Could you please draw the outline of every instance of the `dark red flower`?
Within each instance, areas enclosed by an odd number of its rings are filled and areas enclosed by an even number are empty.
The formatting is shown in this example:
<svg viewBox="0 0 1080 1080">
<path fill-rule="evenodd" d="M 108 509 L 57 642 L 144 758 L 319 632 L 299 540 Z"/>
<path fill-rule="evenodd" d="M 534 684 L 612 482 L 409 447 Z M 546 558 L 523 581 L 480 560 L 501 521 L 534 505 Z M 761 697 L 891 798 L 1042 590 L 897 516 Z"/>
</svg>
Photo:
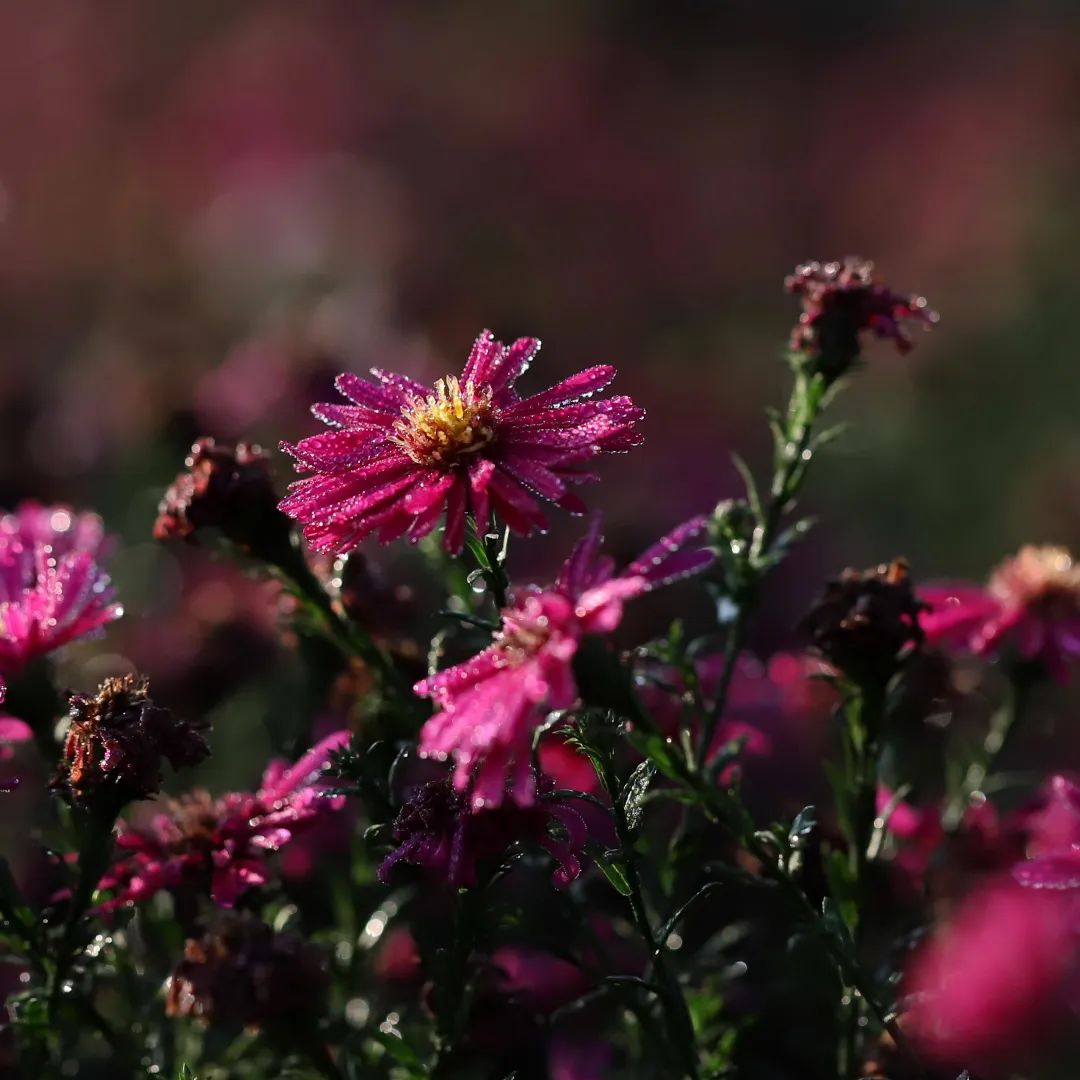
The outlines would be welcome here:
<svg viewBox="0 0 1080 1080">
<path fill-rule="evenodd" d="M 801 299 L 803 308 L 799 322 L 792 332 L 790 346 L 793 353 L 810 360 L 816 369 L 831 379 L 843 374 L 857 361 L 861 351 L 860 337 L 866 331 L 893 342 L 902 354 L 912 349 L 912 341 L 903 323 L 909 320 L 931 327 L 938 319 L 923 296 L 897 293 L 873 278 L 873 263 L 856 257 L 828 263 L 810 262 L 800 265 L 785 281 L 786 289 Z"/>
</svg>

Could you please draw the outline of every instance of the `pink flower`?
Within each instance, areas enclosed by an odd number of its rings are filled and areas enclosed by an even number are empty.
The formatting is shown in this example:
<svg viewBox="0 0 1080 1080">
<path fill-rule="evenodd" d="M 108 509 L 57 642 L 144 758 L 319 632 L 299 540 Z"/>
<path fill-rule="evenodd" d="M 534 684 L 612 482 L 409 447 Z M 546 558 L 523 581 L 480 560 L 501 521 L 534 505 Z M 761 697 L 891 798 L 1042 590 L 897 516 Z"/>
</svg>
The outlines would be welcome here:
<svg viewBox="0 0 1080 1080">
<path fill-rule="evenodd" d="M 162 889 L 192 888 L 207 891 L 218 905 L 231 908 L 247 889 L 267 882 L 266 856 L 286 845 L 297 834 L 318 824 L 326 813 L 341 809 L 345 799 L 324 795 L 318 780 L 328 763 L 331 752 L 348 742 L 348 732 L 342 730 L 324 738 L 291 767 L 283 761 L 272 761 L 265 771 L 260 789 L 254 793 L 230 793 L 215 799 L 203 790 L 193 792 L 171 803 L 169 812 L 155 817 L 148 828 L 128 828 L 119 835 L 116 845 L 126 853 L 103 878 L 99 887 L 117 893 L 101 907 L 107 911 L 128 903 L 145 901 Z"/>
<path fill-rule="evenodd" d="M 616 576 L 611 558 L 600 556 L 600 519 L 596 518 L 565 564 L 557 582 L 547 589 L 531 588 L 520 593 L 502 613 L 502 626 L 491 645 L 471 659 L 416 684 L 416 694 L 431 698 L 440 710 L 424 724 L 420 738 L 421 752 L 438 757 L 456 755 L 455 787 L 459 792 L 471 788 L 474 809 L 501 804 L 506 793 L 520 805 L 528 805 L 536 798 L 531 766 L 531 746 L 534 731 L 549 712 L 572 707 L 579 696 L 571 665 L 584 635 L 611 633 L 621 621 L 624 602 L 664 583 L 700 570 L 713 559 L 705 549 L 681 550 L 688 541 L 706 528 L 704 517 L 685 522 L 642 555 L 621 574 Z"/>
<path fill-rule="evenodd" d="M 912 1004 L 902 1024 L 923 1054 L 939 1064 L 970 1068 L 987 1077 L 1004 1075 L 1054 1030 L 1067 1006 L 1076 962 L 1076 911 L 1069 898 L 1057 893 L 1040 893 L 1006 882 L 998 881 L 970 895 L 948 922 L 914 956 L 905 977 L 905 988 Z"/>
<path fill-rule="evenodd" d="M 856 361 L 860 352 L 859 336 L 868 331 L 880 338 L 891 340 L 902 354 L 912 349 L 912 342 L 904 324 L 908 320 L 921 322 L 927 329 L 938 321 L 938 315 L 929 308 L 925 297 L 895 292 L 873 277 L 873 263 L 850 255 L 843 260 L 822 264 L 815 261 L 800 265 L 785 281 L 788 291 L 802 299 L 803 312 L 791 336 L 790 347 L 793 352 L 814 358 L 823 372 L 832 378 L 840 375 Z"/>
<path fill-rule="evenodd" d="M 404 376 L 373 369 L 377 384 L 350 373 L 339 375 L 336 387 L 354 403 L 314 405 L 312 413 L 336 430 L 282 446 L 310 476 L 295 482 L 280 508 L 304 525 L 304 534 L 315 550 L 347 553 L 373 532 L 385 543 L 405 535 L 414 542 L 431 533 L 445 513 L 444 547 L 455 554 L 462 549 L 467 511 L 485 526 L 492 510 L 516 533 L 525 535 L 548 526 L 538 498 L 578 513 L 585 507 L 569 486 L 596 479 L 580 467 L 599 453 L 625 451 L 641 442 L 633 427 L 645 414 L 626 397 L 593 398 L 613 380 L 616 370 L 607 364 L 590 368 L 523 400 L 512 387 L 541 348 L 538 338 L 520 338 L 507 348 L 485 330 L 477 339 L 461 376 L 441 378 L 432 390 Z"/>
<path fill-rule="evenodd" d="M 482 865 L 499 859 L 514 842 L 534 843 L 548 851 L 558 863 L 552 881 L 561 889 L 581 875 L 583 850 L 590 831 L 585 816 L 568 800 L 554 796 L 550 780 L 541 778 L 527 807 L 508 802 L 480 810 L 470 810 L 469 804 L 448 779 L 435 780 L 418 787 L 406 801 L 394 823 L 394 837 L 399 846 L 383 861 L 377 874 L 384 883 L 397 863 L 405 862 L 422 868 L 434 877 L 456 886 L 473 886 L 480 880 Z"/>
<path fill-rule="evenodd" d="M 76 514 L 66 507 L 23 503 L 16 512 L 0 518 L 0 671 L 14 673 L 30 660 L 99 629 L 122 614 L 109 579 L 97 562 L 106 552 L 102 521 L 94 514 Z"/>
<path fill-rule="evenodd" d="M 1069 680 L 1069 663 L 1080 655 L 1080 569 L 1065 548 L 1028 545 L 998 566 L 985 589 L 968 584 L 948 584 L 920 589 L 920 596 L 933 607 L 919 618 L 928 639 L 971 650 L 982 656 L 998 656 L 1010 645 L 1025 660 L 1040 660 L 1050 675 L 1062 684 Z"/>
<path fill-rule="evenodd" d="M 1039 889 L 1071 890 L 1080 889 L 1080 787 L 1065 777 L 1058 774 L 1050 780 L 1035 807 L 1023 812 L 1023 823 L 1026 836 L 1026 858 L 1013 867 L 1013 876 L 1021 885 Z"/>
<path fill-rule="evenodd" d="M 902 882 L 918 885 L 922 883 L 934 854 L 944 839 L 944 830 L 941 823 L 941 810 L 938 806 L 917 807 L 903 800 L 894 801 L 894 793 L 883 786 L 879 786 L 876 798 L 876 810 L 879 816 L 887 816 L 886 830 L 899 841 L 898 849 L 892 860 L 893 865 L 902 873 Z"/>
</svg>

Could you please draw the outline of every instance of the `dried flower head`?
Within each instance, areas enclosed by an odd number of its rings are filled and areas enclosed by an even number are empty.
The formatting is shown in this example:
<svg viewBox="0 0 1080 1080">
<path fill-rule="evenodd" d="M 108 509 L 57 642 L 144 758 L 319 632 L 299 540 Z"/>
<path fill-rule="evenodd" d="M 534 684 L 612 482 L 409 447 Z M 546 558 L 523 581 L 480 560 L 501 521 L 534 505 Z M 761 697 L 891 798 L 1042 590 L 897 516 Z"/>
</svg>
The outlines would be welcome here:
<svg viewBox="0 0 1080 1080">
<path fill-rule="evenodd" d="M 117 808 L 124 803 L 158 793 L 162 784 L 161 761 L 166 758 L 173 768 L 196 765 L 209 754 L 209 747 L 200 731 L 153 702 L 149 695 L 147 680 L 128 675 L 104 680 L 95 695 L 72 694 L 69 699 L 70 723 L 54 785 L 79 803 L 87 805 L 101 801 Z"/>
<path fill-rule="evenodd" d="M 500 858 L 513 842 L 535 843 L 549 852 L 558 864 L 552 879 L 557 887 L 564 887 L 581 875 L 581 856 L 589 832 L 584 816 L 565 799 L 554 797 L 550 780 L 532 781 L 537 794 L 527 808 L 506 800 L 493 808 L 474 812 L 448 778 L 426 783 L 415 790 L 403 806 L 394 823 L 394 837 L 399 846 L 385 859 L 379 869 L 379 880 L 387 882 L 391 870 L 399 861 L 419 866 L 433 876 L 455 886 L 472 886 L 478 883 L 482 866 Z"/>
<path fill-rule="evenodd" d="M 91 513 L 77 514 L 65 506 L 47 506 L 29 501 L 0 519 L 0 672 L 15 673 L 33 658 L 47 654 L 77 638 L 92 634 L 123 613 L 109 579 L 99 564 L 108 547 L 100 517 Z"/>
<path fill-rule="evenodd" d="M 193 538 L 202 528 L 214 528 L 243 549 L 258 556 L 276 558 L 288 540 L 289 525 L 278 509 L 269 469 L 269 455 L 255 444 L 243 443 L 224 446 L 207 437 L 197 440 L 185 461 L 186 471 L 180 473 L 166 491 L 160 503 L 153 531 L 155 539 L 162 541 Z"/>
<path fill-rule="evenodd" d="M 954 646 L 965 647 L 982 656 L 998 656 L 1011 647 L 1022 660 L 1039 662 L 1052 677 L 1063 683 L 1068 682 L 1071 662 L 1080 657 L 1080 569 L 1067 549 L 1059 546 L 1026 546 L 996 567 L 985 588 L 964 584 L 945 584 L 919 590 L 932 609 L 921 620 L 928 638 Z"/>
<path fill-rule="evenodd" d="M 458 553 L 464 542 L 466 512 L 485 525 L 492 510 L 514 531 L 525 536 L 548 525 L 538 500 L 545 500 L 576 513 L 585 509 L 570 487 L 596 479 L 581 467 L 600 453 L 624 451 L 641 442 L 633 428 L 645 414 L 626 397 L 595 398 L 615 377 L 615 369 L 607 364 L 587 369 L 534 396 L 522 399 L 513 387 L 540 349 L 540 340 L 522 337 L 507 347 L 486 330 L 477 339 L 461 376 L 446 375 L 432 390 L 404 376 L 373 369 L 376 384 L 349 373 L 338 376 L 337 389 L 354 403 L 314 405 L 313 414 L 335 430 L 282 446 L 310 476 L 294 482 L 280 508 L 304 525 L 304 535 L 315 550 L 345 553 L 375 532 L 383 543 L 405 536 L 414 543 L 433 531 L 445 514 L 444 547 Z"/>
<path fill-rule="evenodd" d="M 831 665 L 857 685 L 875 684 L 882 688 L 898 670 L 903 654 L 921 643 L 923 637 L 918 617 L 926 605 L 917 598 L 904 560 L 898 559 L 866 571 L 846 569 L 837 580 L 828 583 L 822 598 L 803 619 L 802 626 L 818 653 Z"/>
<path fill-rule="evenodd" d="M 250 913 L 219 915 L 214 926 L 201 937 L 186 941 L 183 957 L 168 980 L 166 991 L 166 1013 L 172 1017 L 190 1017 L 209 1025 L 262 1029 L 282 1025 L 301 1027 L 316 1020 L 329 981 L 321 953 L 293 933 L 277 933 Z"/>
<path fill-rule="evenodd" d="M 798 323 L 792 332 L 790 346 L 792 353 L 811 362 L 814 368 L 831 381 L 851 368 L 858 360 L 861 351 L 860 336 L 866 331 L 894 342 L 900 353 L 909 352 L 913 343 L 904 325 L 905 320 L 918 321 L 928 328 L 938 321 L 938 315 L 928 307 L 926 299 L 919 295 L 897 293 L 873 278 L 873 263 L 851 256 L 828 263 L 810 262 L 800 265 L 785 281 L 786 289 L 801 299 L 803 310 Z"/>
</svg>

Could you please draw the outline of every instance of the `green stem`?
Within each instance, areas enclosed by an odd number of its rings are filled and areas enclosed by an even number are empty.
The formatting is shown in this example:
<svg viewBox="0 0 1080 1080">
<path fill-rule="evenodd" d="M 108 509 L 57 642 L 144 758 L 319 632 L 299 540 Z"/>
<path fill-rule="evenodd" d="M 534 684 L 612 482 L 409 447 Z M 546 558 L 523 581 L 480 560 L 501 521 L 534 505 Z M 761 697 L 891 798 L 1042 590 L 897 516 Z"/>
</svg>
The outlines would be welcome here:
<svg viewBox="0 0 1080 1080">
<path fill-rule="evenodd" d="M 950 802 L 943 823 L 946 831 L 952 832 L 959 827 L 973 795 L 984 789 L 988 777 L 1020 722 L 1026 709 L 1030 691 L 1037 678 L 1027 667 L 1020 666 L 1010 674 L 1008 699 L 993 713 L 981 748 L 967 770 L 956 794 Z"/>
<path fill-rule="evenodd" d="M 824 406 L 826 386 L 819 376 L 810 376 L 798 372 L 788 404 L 786 437 L 782 444 L 777 446 L 768 504 L 754 534 L 748 558 L 752 568 L 768 567 L 767 561 L 785 514 L 791 507 L 802 485 L 808 466 L 808 454 L 814 426 Z M 753 587 L 737 600 L 737 613 L 728 634 L 724 666 L 712 706 L 705 719 L 695 756 L 695 765 L 699 772 L 703 769 L 719 722 L 726 707 L 727 698 L 739 655 L 744 645 L 750 617 L 758 592 L 760 578 L 755 576 Z M 710 782 L 715 780 L 716 771 L 710 768 L 707 772 Z"/>
<path fill-rule="evenodd" d="M 659 997 L 670 1041 L 679 1057 L 683 1075 L 696 1079 L 698 1075 L 697 1050 L 692 1020 L 680 985 L 668 963 L 665 951 L 665 942 L 658 941 L 648 913 L 634 849 L 633 835 L 626 817 L 619 783 L 609 762 L 605 759 L 602 767 L 602 779 L 611 796 L 614 818 L 629 889 L 628 899 L 635 924 L 647 948 L 658 983 Z"/>
<path fill-rule="evenodd" d="M 504 567 L 505 559 L 505 544 L 501 549 L 494 516 L 492 517 L 487 530 L 482 537 L 484 549 L 488 564 L 486 569 L 485 578 L 492 593 L 492 599 L 499 613 L 508 606 L 509 579 Z"/>
<path fill-rule="evenodd" d="M 313 573 L 299 550 L 294 548 L 293 559 L 278 568 L 292 584 L 300 597 L 308 603 L 309 609 L 318 617 L 327 635 L 346 656 L 357 656 L 377 675 L 383 692 L 405 703 L 414 700 L 411 692 L 391 658 L 380 648 L 367 632 L 342 616 L 335 607 L 325 589 Z"/>
<path fill-rule="evenodd" d="M 429 1075 L 436 1078 L 452 1075 L 454 1058 L 469 1013 L 468 974 L 468 963 L 474 947 L 477 927 L 484 910 L 484 893 L 481 887 L 459 890 L 455 899 L 452 938 L 441 988 L 436 980 L 435 1012 L 436 1016 L 436 1056 Z"/>
<path fill-rule="evenodd" d="M 112 830 L 117 813 L 76 809 L 74 813 L 79 839 L 77 879 L 59 941 L 54 954 L 54 964 L 48 992 L 48 1015 L 50 1026 L 55 1026 L 57 1012 L 64 985 L 78 950 L 82 918 L 88 909 L 97 886 L 108 866 L 113 846 Z"/>
</svg>

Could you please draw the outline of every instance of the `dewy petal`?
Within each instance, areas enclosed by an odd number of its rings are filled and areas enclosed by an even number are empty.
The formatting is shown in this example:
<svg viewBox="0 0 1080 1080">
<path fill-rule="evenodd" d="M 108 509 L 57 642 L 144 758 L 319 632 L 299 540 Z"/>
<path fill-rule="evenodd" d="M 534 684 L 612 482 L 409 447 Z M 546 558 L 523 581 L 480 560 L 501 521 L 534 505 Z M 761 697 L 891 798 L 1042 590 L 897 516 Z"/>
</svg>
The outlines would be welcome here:
<svg viewBox="0 0 1080 1080">
<path fill-rule="evenodd" d="M 610 384 L 616 376 L 616 369 L 610 365 L 597 365 L 567 378 L 546 390 L 526 398 L 507 409 L 505 414 L 517 417 L 526 417 L 542 409 L 547 409 L 595 393 Z"/>
<path fill-rule="evenodd" d="M 465 513 L 470 510 L 485 524 L 492 512 L 517 534 L 526 535 L 548 527 L 537 499 L 543 499 L 573 513 L 584 513 L 586 504 L 567 487 L 596 481 L 596 476 L 581 466 L 599 454 L 625 450 L 639 441 L 633 429 L 644 413 L 625 397 L 591 398 L 606 389 L 616 371 L 608 364 L 584 370 L 523 401 L 513 387 L 540 349 L 538 338 L 521 338 L 506 347 L 486 330 L 476 339 L 461 377 L 447 376 L 430 389 L 404 376 L 373 369 L 374 383 L 348 372 L 339 377 L 337 387 L 353 404 L 318 404 L 313 413 L 333 430 L 282 447 L 295 458 L 297 471 L 312 473 L 291 486 L 279 508 L 302 524 L 305 537 L 316 549 L 346 553 L 372 533 L 384 542 L 403 536 L 415 541 L 434 530 L 441 498 L 445 497 L 445 547 L 456 552 L 463 546 Z"/>
<path fill-rule="evenodd" d="M 1069 890 L 1080 888 L 1080 847 L 1069 853 L 1025 860 L 1013 867 L 1013 876 L 1018 883 L 1030 888 Z"/>
</svg>

